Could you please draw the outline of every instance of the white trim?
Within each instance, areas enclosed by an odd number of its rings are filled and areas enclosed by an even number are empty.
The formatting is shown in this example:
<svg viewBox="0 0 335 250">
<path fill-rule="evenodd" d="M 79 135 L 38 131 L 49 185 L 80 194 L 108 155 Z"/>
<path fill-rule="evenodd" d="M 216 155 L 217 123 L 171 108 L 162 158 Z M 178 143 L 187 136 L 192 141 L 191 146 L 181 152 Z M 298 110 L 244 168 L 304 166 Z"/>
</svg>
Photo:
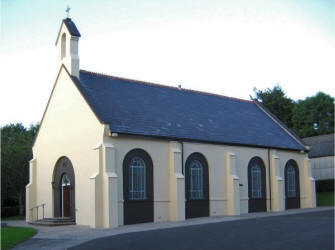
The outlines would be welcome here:
<svg viewBox="0 0 335 250">
<path fill-rule="evenodd" d="M 184 179 L 184 175 L 180 173 L 175 173 L 175 177 L 178 179 Z"/>
<path fill-rule="evenodd" d="M 99 172 L 97 172 L 93 174 L 90 176 L 90 179 L 95 179 L 99 174 Z"/>
<path fill-rule="evenodd" d="M 97 145 L 93 147 L 93 150 L 96 150 L 101 148 L 102 144 L 103 143 L 98 143 Z"/>
</svg>

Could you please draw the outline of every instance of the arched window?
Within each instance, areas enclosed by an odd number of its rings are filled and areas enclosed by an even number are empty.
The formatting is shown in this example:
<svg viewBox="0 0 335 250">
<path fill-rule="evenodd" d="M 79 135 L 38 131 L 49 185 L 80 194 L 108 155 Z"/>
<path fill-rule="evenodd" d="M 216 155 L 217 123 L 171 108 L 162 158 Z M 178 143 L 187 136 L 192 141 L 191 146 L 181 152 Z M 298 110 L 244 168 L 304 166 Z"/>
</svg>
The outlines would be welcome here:
<svg viewBox="0 0 335 250">
<path fill-rule="evenodd" d="M 207 161 L 204 156 L 200 153 L 194 152 L 186 159 L 185 168 L 185 218 L 191 218 L 209 216 L 209 169 Z"/>
<path fill-rule="evenodd" d="M 262 176 L 261 167 L 256 163 L 254 163 L 251 167 L 250 172 L 251 170 L 251 181 L 252 185 L 251 196 L 253 198 L 262 198 Z"/>
<path fill-rule="evenodd" d="M 143 159 L 137 156 L 136 156 L 131 159 L 129 166 L 129 200 L 145 200 L 147 195 L 146 194 L 146 165 Z"/>
<path fill-rule="evenodd" d="M 145 151 L 141 149 L 133 149 L 127 153 L 124 159 L 123 164 L 123 195 L 124 201 L 123 205 L 124 219 L 124 225 L 131 224 L 148 222 L 152 222 L 154 217 L 153 202 L 153 163 L 151 158 L 149 154 Z"/>
<path fill-rule="evenodd" d="M 266 211 L 267 207 L 266 206 L 266 185 L 265 166 L 263 160 L 259 157 L 254 157 L 249 161 L 248 168 L 248 183 L 249 209 L 248 207 L 249 212 L 255 212 Z"/>
<path fill-rule="evenodd" d="M 294 160 L 290 159 L 286 164 L 284 172 L 285 172 L 285 194 L 286 198 L 285 201 L 286 209 L 297 208 L 301 207 L 300 206 L 300 198 L 299 177 L 299 169 L 297 164 Z"/>
<path fill-rule="evenodd" d="M 287 197 L 296 197 L 297 190 L 296 189 L 296 172 L 294 167 L 290 165 L 290 166 L 287 167 Z"/>
<path fill-rule="evenodd" d="M 204 188 L 203 181 L 203 167 L 200 161 L 194 159 L 190 164 L 189 170 L 190 172 L 190 198 L 193 200 L 200 200 L 204 198 L 204 191 L 203 186 Z"/>
<path fill-rule="evenodd" d="M 61 59 L 65 58 L 66 54 L 66 35 L 64 32 L 61 39 Z"/>
</svg>

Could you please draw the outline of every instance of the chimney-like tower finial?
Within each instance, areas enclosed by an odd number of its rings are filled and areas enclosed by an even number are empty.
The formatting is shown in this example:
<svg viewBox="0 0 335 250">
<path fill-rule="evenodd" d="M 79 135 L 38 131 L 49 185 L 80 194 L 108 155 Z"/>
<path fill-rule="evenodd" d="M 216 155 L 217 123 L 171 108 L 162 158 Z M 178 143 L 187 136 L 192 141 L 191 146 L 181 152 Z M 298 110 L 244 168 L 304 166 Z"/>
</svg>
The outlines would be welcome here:
<svg viewBox="0 0 335 250">
<path fill-rule="evenodd" d="M 78 49 L 80 34 L 75 24 L 71 19 L 67 17 L 67 18 L 63 20 L 57 37 L 56 44 L 59 50 L 60 60 L 59 59 L 60 64 L 65 66 L 72 76 L 79 78 L 79 60 Z M 69 14 L 70 7 L 68 6 L 66 10 L 67 14 Z"/>
</svg>

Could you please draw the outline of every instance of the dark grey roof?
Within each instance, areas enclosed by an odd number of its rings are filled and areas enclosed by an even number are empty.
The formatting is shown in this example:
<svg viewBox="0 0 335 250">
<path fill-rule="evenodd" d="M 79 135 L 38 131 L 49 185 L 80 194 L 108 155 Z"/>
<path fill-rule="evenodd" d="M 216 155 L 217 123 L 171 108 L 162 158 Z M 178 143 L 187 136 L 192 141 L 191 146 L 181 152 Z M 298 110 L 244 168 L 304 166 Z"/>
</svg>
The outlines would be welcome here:
<svg viewBox="0 0 335 250">
<path fill-rule="evenodd" d="M 147 83 L 121 78 L 98 74 L 81 70 L 79 79 L 72 77 L 75 83 L 101 122 L 109 125 L 111 132 L 123 134 L 147 136 L 174 139 L 190 140 L 224 144 L 242 145 L 277 148 L 296 150 L 304 150 L 304 146 L 299 143 L 252 101 L 241 100 L 200 92 Z"/>
<path fill-rule="evenodd" d="M 69 18 L 67 18 L 63 20 L 64 23 L 72 36 L 74 36 L 81 37 L 81 36 L 76 26 L 73 21 Z"/>
<path fill-rule="evenodd" d="M 309 158 L 323 157 L 328 156 L 333 156 L 334 154 L 334 134 L 326 134 L 328 135 L 323 135 L 310 137 L 304 138 L 302 139 L 306 145 L 307 145 L 311 146 L 311 150 L 308 154 Z"/>
</svg>

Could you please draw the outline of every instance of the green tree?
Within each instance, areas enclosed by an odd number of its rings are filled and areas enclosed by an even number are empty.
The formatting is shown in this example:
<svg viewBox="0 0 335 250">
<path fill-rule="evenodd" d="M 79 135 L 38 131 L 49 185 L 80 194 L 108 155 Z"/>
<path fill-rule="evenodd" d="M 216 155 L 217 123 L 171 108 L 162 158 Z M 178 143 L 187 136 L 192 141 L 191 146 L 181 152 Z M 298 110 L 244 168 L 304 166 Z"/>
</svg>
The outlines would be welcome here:
<svg viewBox="0 0 335 250">
<path fill-rule="evenodd" d="M 29 162 L 32 158 L 32 145 L 33 139 L 38 129 L 38 125 L 32 125 L 28 130 L 20 123 L 14 124 L 7 125 L 1 128 L 1 204 L 3 207 L 4 200 L 9 199 L 17 200 L 20 207 L 20 214 L 24 214 L 25 186 L 28 182 L 28 171 Z"/>
<path fill-rule="evenodd" d="M 324 93 L 320 92 L 314 96 L 308 97 L 304 100 L 299 100 L 296 104 L 294 108 L 292 119 L 293 124 L 293 128 L 300 137 L 306 137 L 334 133 L 334 98 Z"/>
<path fill-rule="evenodd" d="M 254 91 L 256 98 L 256 100 L 260 102 L 266 107 L 283 122 L 290 128 L 292 128 L 293 127 L 292 118 L 294 106 L 294 101 L 287 97 L 285 93 L 279 85 L 275 85 L 272 90 L 269 88 L 265 90 L 259 90 L 255 88 Z"/>
</svg>

